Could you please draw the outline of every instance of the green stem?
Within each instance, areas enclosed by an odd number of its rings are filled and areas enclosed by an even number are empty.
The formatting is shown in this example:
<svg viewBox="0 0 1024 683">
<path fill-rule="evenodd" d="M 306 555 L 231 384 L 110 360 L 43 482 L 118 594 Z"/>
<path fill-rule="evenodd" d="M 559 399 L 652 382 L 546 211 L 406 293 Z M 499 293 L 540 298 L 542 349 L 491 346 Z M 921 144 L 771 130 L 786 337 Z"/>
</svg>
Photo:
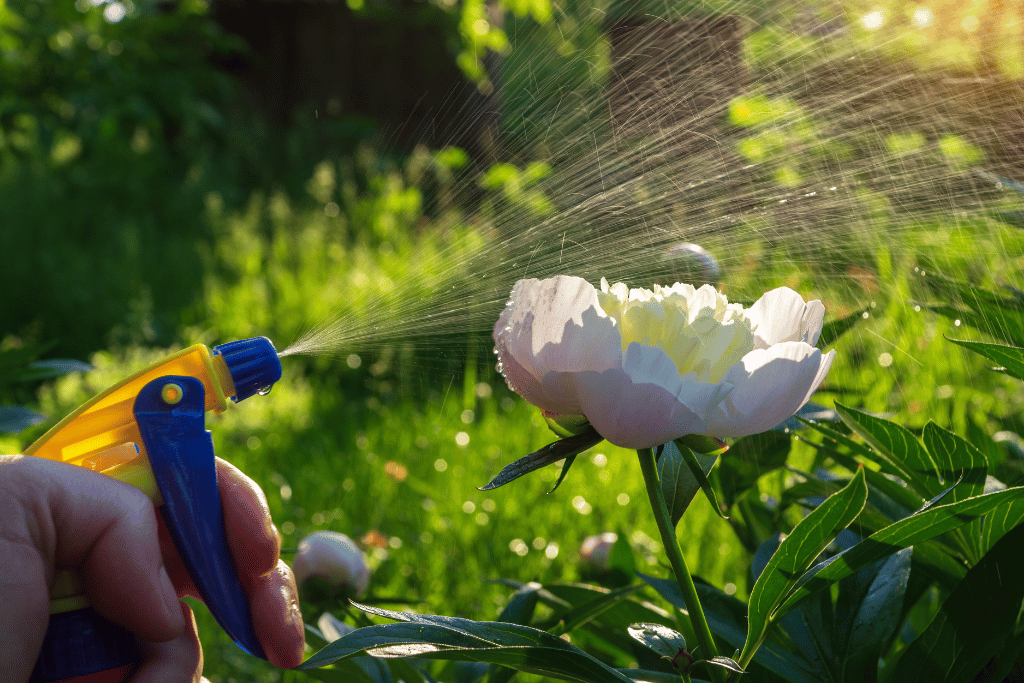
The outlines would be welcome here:
<svg viewBox="0 0 1024 683">
<path fill-rule="evenodd" d="M 701 650 L 701 658 L 706 661 L 718 656 L 713 637 L 707 623 L 692 579 L 679 546 L 661 485 L 653 449 L 645 448 L 637 451 L 647 490 L 664 546 L 684 600 L 691 623 Z M 709 664 L 707 666 L 714 683 L 726 683 L 725 672 L 719 667 Z"/>
</svg>

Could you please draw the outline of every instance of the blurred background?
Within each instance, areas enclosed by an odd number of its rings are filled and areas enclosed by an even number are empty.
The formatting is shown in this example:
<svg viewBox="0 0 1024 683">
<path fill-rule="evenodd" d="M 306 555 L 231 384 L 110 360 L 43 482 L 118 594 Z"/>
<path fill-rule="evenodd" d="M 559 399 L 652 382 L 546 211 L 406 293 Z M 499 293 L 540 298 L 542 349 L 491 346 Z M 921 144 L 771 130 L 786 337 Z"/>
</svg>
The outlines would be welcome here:
<svg viewBox="0 0 1024 683">
<path fill-rule="evenodd" d="M 500 467 L 554 439 L 538 415 L 508 391 L 494 368 L 489 330 L 516 278 L 565 272 L 641 284 L 708 281 L 742 302 L 782 283 L 827 303 L 827 319 L 864 318 L 845 339 L 819 403 L 838 398 L 919 428 L 929 417 L 955 430 L 1024 434 L 1019 392 L 942 338 L 967 334 L 959 322 L 932 314 L 919 303 L 951 295 L 934 274 L 1019 293 L 1024 241 L 1024 4 L 1021 0 L 887 1 L 648 0 L 180 0 L 0 0 L 0 362 L 69 359 L 0 381 L 0 405 L 32 410 L 0 425 L 1 452 L 15 453 L 86 398 L 177 347 L 267 334 L 281 350 L 310 331 L 307 355 L 285 358 L 285 377 L 268 398 L 211 419 L 219 454 L 243 468 L 265 488 L 288 549 L 314 529 L 334 529 L 354 537 L 374 568 L 370 598 L 427 612 L 493 619 L 510 592 L 492 578 L 576 580 L 579 543 L 588 535 L 617 531 L 634 549 L 637 565 L 654 564 L 659 547 L 630 454 L 603 443 L 585 455 L 557 493 L 534 504 L 555 481 L 557 467 L 485 495 L 477 491 Z M 686 560 L 697 573 L 744 596 L 755 539 L 740 540 L 699 499 L 686 518 L 693 535 Z M 304 680 L 247 659 L 201 614 L 210 680 Z M 1013 339 L 995 324 L 978 330 L 979 338 Z M 792 462 L 814 459 L 793 440 Z M 782 485 L 784 472 L 763 484 L 766 494 Z M 310 603 L 310 622 L 326 606 Z"/>
</svg>

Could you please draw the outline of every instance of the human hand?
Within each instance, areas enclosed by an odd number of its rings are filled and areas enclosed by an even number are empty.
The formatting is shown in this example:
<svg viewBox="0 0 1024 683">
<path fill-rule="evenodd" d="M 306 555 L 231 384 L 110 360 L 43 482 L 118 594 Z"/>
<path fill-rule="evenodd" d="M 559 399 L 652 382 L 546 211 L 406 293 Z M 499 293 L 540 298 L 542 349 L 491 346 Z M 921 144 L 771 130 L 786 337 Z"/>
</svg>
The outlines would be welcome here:
<svg viewBox="0 0 1024 683">
<path fill-rule="evenodd" d="M 139 637 L 143 660 L 131 683 L 171 683 L 199 681 L 204 661 L 191 608 L 178 598 L 198 595 L 151 501 L 138 489 L 87 469 L 40 458 L 0 455 L 0 667 L 6 681 L 27 682 L 40 650 L 48 622 L 50 589 L 58 569 L 77 568 L 93 606 L 101 615 L 128 628 Z M 271 520 L 264 495 L 256 483 L 226 461 L 216 459 L 228 543 L 234 557 L 241 584 L 249 598 L 254 626 L 269 661 L 283 669 L 299 664 L 304 653 L 304 630 L 293 573 L 280 558 L 280 535 Z"/>
</svg>

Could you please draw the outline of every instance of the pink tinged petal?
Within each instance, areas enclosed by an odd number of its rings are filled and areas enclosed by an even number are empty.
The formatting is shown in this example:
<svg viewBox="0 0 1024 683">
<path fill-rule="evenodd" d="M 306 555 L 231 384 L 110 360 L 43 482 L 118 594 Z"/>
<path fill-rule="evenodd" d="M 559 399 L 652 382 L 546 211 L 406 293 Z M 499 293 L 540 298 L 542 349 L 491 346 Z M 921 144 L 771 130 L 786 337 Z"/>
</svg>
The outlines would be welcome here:
<svg viewBox="0 0 1024 683">
<path fill-rule="evenodd" d="M 622 365 L 621 339 L 614 320 L 604 315 L 597 302 L 597 291 L 582 278 L 559 276 L 544 281 L 533 279 L 517 281 L 509 303 L 499 318 L 493 333 L 500 364 L 509 386 L 529 402 L 550 411 L 564 413 L 579 412 L 579 402 L 575 395 L 575 387 L 557 378 L 562 374 L 589 370 L 600 371 Z M 544 390 L 543 379 L 553 373 L 551 395 Z"/>
<path fill-rule="evenodd" d="M 751 351 L 725 374 L 723 381 L 732 383 L 736 386 L 725 399 L 707 418 L 708 428 L 703 434 L 719 437 L 738 437 L 762 432 L 775 427 L 791 416 L 804 405 L 824 378 L 834 357 L 834 351 L 823 356 L 819 350 L 801 341 L 782 342 L 769 348 Z"/>
<path fill-rule="evenodd" d="M 754 349 L 764 349 L 781 342 L 802 341 L 812 346 L 816 344 L 821 331 L 824 314 L 824 305 L 818 300 L 805 303 L 798 293 L 788 287 L 781 287 L 766 293 L 749 309 L 748 314 L 754 327 Z"/>
<path fill-rule="evenodd" d="M 602 372 L 583 372 L 574 376 L 582 411 L 601 436 L 619 446 L 629 448 L 653 447 L 686 434 L 703 432 L 706 427 L 702 415 L 719 403 L 729 390 L 729 386 L 704 383 L 680 376 L 674 364 L 660 349 L 633 343 L 627 349 L 624 366 Z"/>
</svg>

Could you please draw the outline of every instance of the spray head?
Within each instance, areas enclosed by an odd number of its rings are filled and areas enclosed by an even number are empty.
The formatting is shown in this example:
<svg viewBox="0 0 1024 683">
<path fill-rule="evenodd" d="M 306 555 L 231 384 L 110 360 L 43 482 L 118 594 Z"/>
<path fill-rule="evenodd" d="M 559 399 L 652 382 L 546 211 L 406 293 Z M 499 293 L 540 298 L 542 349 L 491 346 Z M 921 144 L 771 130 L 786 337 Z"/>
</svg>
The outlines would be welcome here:
<svg viewBox="0 0 1024 683">
<path fill-rule="evenodd" d="M 277 352 L 270 340 L 264 336 L 220 344 L 212 349 L 213 356 L 221 356 L 232 378 L 235 388 L 235 394 L 231 399 L 236 402 L 241 401 L 256 393 L 266 393 L 274 383 L 281 378 L 282 371 Z"/>
</svg>

